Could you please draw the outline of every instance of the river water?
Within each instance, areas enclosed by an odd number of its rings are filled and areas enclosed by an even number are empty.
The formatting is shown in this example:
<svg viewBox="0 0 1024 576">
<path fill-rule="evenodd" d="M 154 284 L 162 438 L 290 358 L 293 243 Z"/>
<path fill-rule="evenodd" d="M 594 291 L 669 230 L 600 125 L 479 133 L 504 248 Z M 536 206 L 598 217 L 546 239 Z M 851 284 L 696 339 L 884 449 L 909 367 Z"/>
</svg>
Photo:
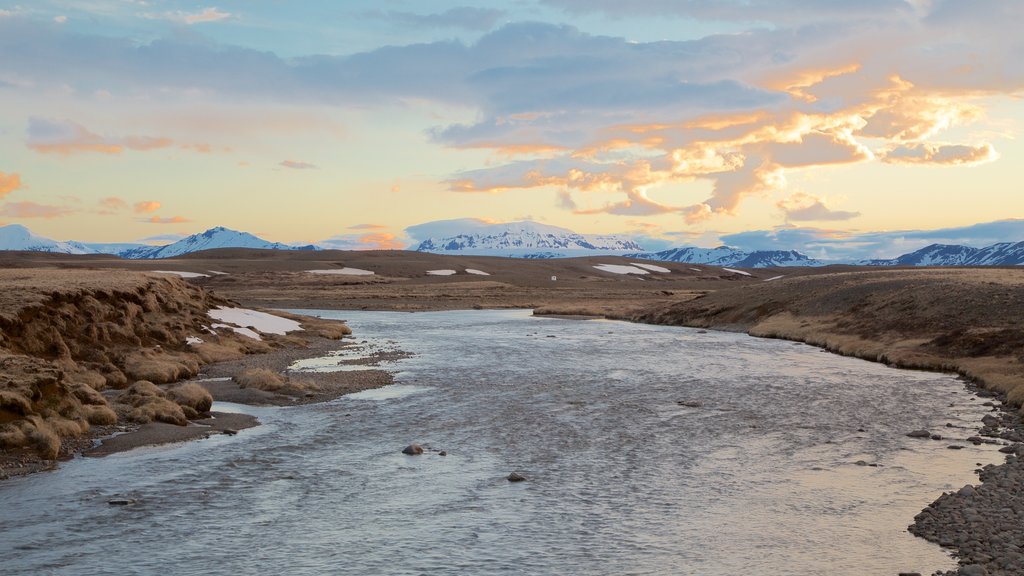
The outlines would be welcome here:
<svg viewBox="0 0 1024 576">
<path fill-rule="evenodd" d="M 394 346 L 414 355 L 385 366 L 396 373 L 396 384 L 318 405 L 283 408 L 215 407 L 256 413 L 264 424 L 232 436 L 65 463 L 58 471 L 0 483 L 0 574 L 507 574 L 892 575 L 905 570 L 926 573 L 955 565 L 939 548 L 905 532 L 914 515 L 940 493 L 973 482 L 975 465 L 998 460 L 990 448 L 946 449 L 974 432 L 986 410 L 953 376 L 900 370 L 821 352 L 813 347 L 734 334 L 603 321 L 578 321 L 532 317 L 528 311 L 401 313 L 323 311 L 316 314 L 348 320 L 366 351 Z M 905 432 L 924 427 L 950 437 L 942 441 L 908 439 Z M 428 448 L 422 456 L 404 456 L 399 450 L 413 441 Z M 505 477 L 515 470 L 529 481 L 511 484 Z M 111 498 L 134 498 L 132 506 L 111 506 Z"/>
</svg>

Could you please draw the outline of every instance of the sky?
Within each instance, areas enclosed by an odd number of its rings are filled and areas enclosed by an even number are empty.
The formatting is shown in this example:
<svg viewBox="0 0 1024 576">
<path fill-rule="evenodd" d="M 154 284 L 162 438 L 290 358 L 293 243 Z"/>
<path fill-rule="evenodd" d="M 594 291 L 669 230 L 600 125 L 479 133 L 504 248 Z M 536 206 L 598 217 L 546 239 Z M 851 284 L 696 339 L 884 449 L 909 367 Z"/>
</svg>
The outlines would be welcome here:
<svg viewBox="0 0 1024 576">
<path fill-rule="evenodd" d="M 653 248 L 686 245 L 800 249 L 814 256 L 890 257 L 939 239 L 969 243 L 1024 240 L 1024 106 L 1024 36 L 1019 35 L 1024 3 L 999 0 L 650 0 L 366 1 L 238 0 L 212 3 L 147 0 L 0 1 L 0 224 L 22 224 L 44 237 L 93 242 L 166 241 L 218 225 L 248 231 L 274 242 L 326 242 L 344 248 L 402 248 L 415 239 L 407 229 L 431 221 L 474 218 L 489 222 L 532 220 L 581 232 L 630 236 Z"/>
</svg>

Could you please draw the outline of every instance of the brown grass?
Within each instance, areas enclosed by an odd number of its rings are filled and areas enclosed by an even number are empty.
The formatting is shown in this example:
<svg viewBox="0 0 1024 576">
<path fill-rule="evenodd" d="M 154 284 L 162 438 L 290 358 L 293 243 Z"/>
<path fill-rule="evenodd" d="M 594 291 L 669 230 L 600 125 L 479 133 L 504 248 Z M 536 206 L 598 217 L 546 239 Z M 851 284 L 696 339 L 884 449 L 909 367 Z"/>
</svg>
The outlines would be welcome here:
<svg viewBox="0 0 1024 576">
<path fill-rule="evenodd" d="M 257 368 L 247 370 L 234 376 L 233 380 L 243 388 L 251 388 L 271 392 L 293 395 L 298 395 L 306 393 L 319 391 L 320 387 L 312 381 L 304 379 L 293 379 L 264 368 Z"/>
<path fill-rule="evenodd" d="M 167 398 L 178 404 L 189 419 L 193 419 L 202 414 L 208 413 L 212 407 L 213 399 L 210 393 L 204 388 L 198 384 L 193 382 L 188 382 L 167 390 Z"/>
</svg>

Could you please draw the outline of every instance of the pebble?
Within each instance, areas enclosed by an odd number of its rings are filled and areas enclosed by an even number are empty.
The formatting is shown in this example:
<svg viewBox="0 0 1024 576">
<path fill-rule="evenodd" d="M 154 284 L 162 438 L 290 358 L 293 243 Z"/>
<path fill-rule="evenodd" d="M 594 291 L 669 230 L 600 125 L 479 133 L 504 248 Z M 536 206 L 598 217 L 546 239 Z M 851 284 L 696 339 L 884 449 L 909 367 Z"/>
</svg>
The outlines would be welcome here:
<svg viewBox="0 0 1024 576">
<path fill-rule="evenodd" d="M 922 429 L 918 430 L 915 430 L 911 432 L 906 434 L 907 437 L 914 438 L 930 438 L 931 434 L 929 431 Z"/>
<path fill-rule="evenodd" d="M 419 455 L 423 454 L 423 448 L 418 444 L 410 444 L 402 450 L 402 453 L 408 455 Z"/>
<path fill-rule="evenodd" d="M 511 472 L 507 477 L 508 482 L 522 482 L 527 480 L 526 477 L 516 472 Z"/>
</svg>

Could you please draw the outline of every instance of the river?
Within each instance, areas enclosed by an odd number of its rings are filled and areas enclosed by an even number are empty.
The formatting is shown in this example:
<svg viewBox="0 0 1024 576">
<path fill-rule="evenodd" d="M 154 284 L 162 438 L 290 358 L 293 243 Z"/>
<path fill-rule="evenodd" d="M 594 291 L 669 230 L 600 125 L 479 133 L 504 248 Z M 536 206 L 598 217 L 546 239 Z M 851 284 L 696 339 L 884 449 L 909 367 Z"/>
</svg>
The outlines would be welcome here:
<svg viewBox="0 0 1024 576">
<path fill-rule="evenodd" d="M 605 321 L 580 321 L 532 317 L 528 311 L 476 311 L 409 313 L 321 311 L 320 315 L 348 320 L 364 350 L 393 347 L 413 354 L 384 367 L 396 373 L 396 384 L 323 404 L 282 408 L 214 407 L 257 414 L 263 425 L 232 436 L 67 462 L 57 471 L 0 483 L 0 574 L 380 574 L 893 575 L 900 571 L 930 572 L 956 565 L 942 550 L 905 532 L 914 515 L 941 493 L 975 481 L 975 464 L 1000 461 L 990 447 L 945 448 L 975 433 L 986 408 L 951 375 L 900 370 L 825 353 L 809 346 L 736 334 Z M 950 437 L 942 441 L 907 439 L 906 432 L 923 427 Z M 414 441 L 428 448 L 422 456 L 406 456 L 399 451 Z M 107 504 L 112 498 L 134 499 L 128 507 Z M 528 479 L 516 484 L 505 479 L 514 470 Z"/>
</svg>

